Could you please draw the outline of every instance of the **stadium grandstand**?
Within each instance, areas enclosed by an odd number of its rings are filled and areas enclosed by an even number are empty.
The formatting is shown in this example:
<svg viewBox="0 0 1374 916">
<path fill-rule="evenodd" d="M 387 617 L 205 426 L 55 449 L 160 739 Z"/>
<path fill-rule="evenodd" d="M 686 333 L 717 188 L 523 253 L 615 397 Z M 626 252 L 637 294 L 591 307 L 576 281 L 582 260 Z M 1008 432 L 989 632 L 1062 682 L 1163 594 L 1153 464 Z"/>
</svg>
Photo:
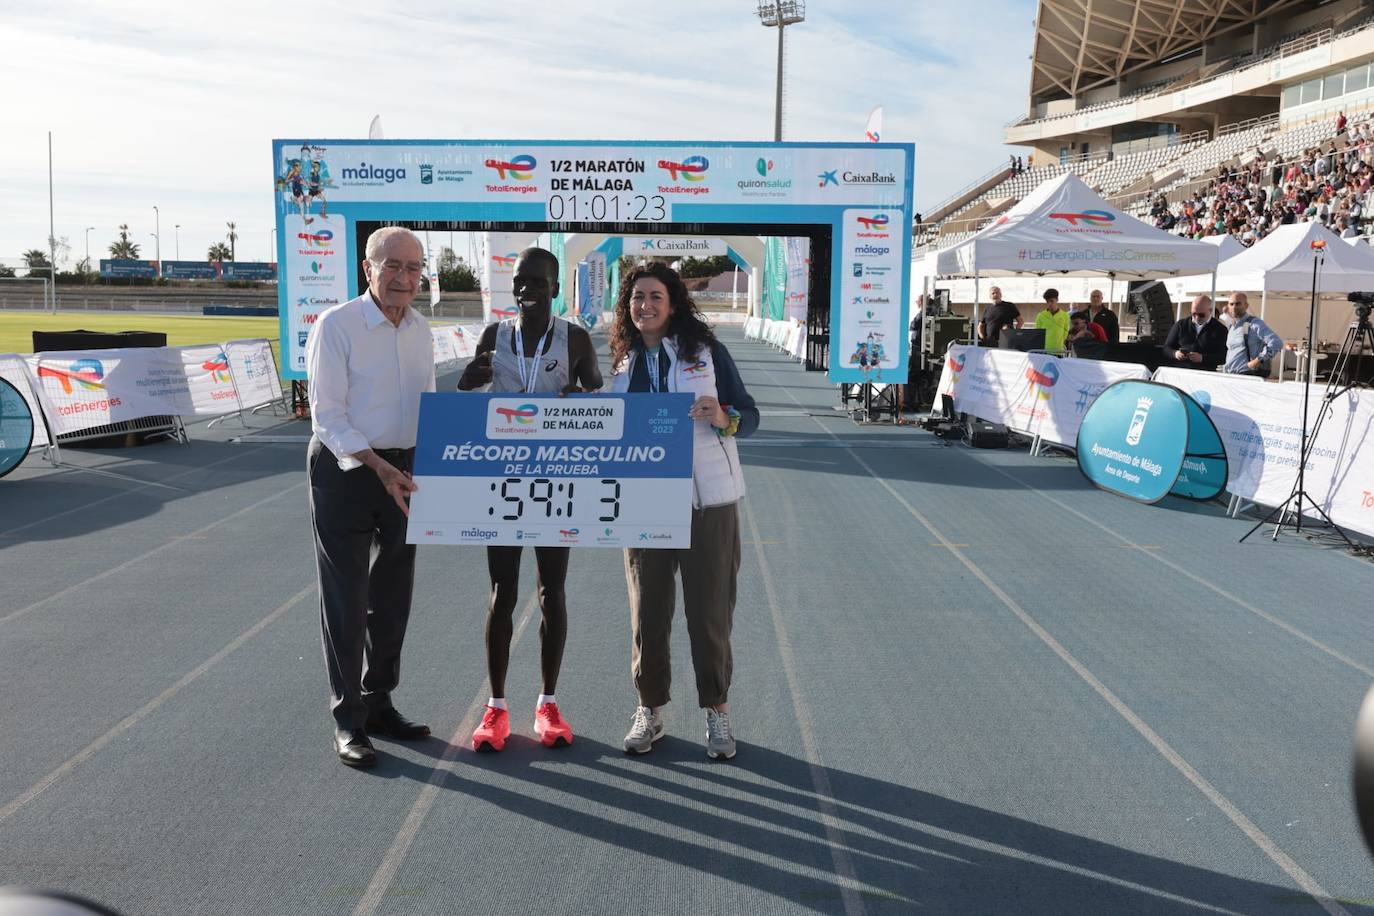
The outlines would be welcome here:
<svg viewBox="0 0 1374 916">
<path fill-rule="evenodd" d="M 1374 0 L 1041 0 L 1037 11 L 1027 111 L 1005 126 L 1004 140 L 1014 153 L 1005 165 L 974 180 L 923 215 L 916 228 L 916 258 L 963 240 L 1002 214 L 1041 183 L 1071 170 L 1116 206 L 1170 232 L 1197 238 L 1229 232 L 1248 245 L 1283 223 L 1318 219 L 1347 237 L 1374 232 Z"/>
</svg>

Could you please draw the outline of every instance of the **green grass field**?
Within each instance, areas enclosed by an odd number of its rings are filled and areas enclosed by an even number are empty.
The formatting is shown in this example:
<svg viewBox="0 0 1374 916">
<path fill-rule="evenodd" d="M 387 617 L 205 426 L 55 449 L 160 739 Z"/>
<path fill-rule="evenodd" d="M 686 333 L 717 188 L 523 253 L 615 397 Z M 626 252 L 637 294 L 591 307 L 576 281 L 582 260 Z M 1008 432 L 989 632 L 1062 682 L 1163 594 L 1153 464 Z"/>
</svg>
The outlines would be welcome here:
<svg viewBox="0 0 1374 916">
<path fill-rule="evenodd" d="M 0 311 L 0 352 L 29 353 L 33 351 L 31 331 L 87 330 L 105 332 L 134 331 L 166 332 L 170 347 L 224 342 L 233 339 L 268 338 L 280 367 L 278 319 L 268 317 L 222 317 L 153 315 L 134 313 L 106 313 L 82 311 L 59 312 L 55 315 L 31 311 Z"/>
</svg>

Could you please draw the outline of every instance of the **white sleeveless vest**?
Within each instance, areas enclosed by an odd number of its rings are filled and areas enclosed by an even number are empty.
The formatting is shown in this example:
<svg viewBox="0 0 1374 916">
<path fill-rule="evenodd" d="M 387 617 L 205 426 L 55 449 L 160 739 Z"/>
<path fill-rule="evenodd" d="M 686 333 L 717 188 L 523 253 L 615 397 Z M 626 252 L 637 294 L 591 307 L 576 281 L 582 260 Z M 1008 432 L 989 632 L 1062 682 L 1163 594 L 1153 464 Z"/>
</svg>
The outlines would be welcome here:
<svg viewBox="0 0 1374 916">
<path fill-rule="evenodd" d="M 542 350 L 534 361 L 536 377 L 533 393 L 559 393 L 569 382 L 568 321 L 551 315 L 550 319 L 552 331 L 546 352 Z M 528 371 L 530 360 L 512 351 L 517 319 L 506 319 L 499 322 L 492 361 L 493 377 L 489 390 L 493 392 L 525 392 L 517 360 L 523 358 Z"/>
<path fill-rule="evenodd" d="M 739 501 L 746 493 L 735 437 L 720 436 L 707 419 L 693 421 L 694 445 L 693 467 L 694 509 L 732 504 Z M 714 367 L 709 345 L 703 345 L 697 356 L 686 365 L 677 357 L 676 341 L 666 337 L 661 343 L 671 362 L 668 380 L 668 391 L 717 397 Z M 632 354 L 614 373 L 610 388 L 611 392 L 627 392 L 637 353 Z"/>
</svg>

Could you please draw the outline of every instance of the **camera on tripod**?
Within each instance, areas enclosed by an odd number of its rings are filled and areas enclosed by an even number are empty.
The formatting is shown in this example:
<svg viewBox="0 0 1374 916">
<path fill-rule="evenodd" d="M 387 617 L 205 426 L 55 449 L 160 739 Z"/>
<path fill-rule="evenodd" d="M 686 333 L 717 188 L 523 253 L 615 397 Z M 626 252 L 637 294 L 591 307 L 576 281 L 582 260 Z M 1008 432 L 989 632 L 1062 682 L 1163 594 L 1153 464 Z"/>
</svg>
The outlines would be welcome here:
<svg viewBox="0 0 1374 916">
<path fill-rule="evenodd" d="M 1354 303 L 1358 319 L 1358 323 L 1362 326 L 1369 323 L 1372 308 L 1374 308 L 1374 292 L 1362 291 L 1348 293 L 1347 300 Z"/>
</svg>

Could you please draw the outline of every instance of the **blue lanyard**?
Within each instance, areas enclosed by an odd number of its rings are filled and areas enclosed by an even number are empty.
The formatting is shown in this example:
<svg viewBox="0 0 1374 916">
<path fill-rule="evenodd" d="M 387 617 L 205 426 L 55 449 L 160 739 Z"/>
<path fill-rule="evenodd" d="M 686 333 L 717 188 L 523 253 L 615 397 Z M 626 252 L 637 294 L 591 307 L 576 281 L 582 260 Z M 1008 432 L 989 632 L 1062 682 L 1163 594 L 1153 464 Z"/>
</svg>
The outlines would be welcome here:
<svg viewBox="0 0 1374 916">
<path fill-rule="evenodd" d="M 645 349 L 645 355 L 650 388 L 651 392 L 658 393 L 660 390 L 659 361 L 660 350 L 658 346 L 651 350 Z"/>
</svg>

